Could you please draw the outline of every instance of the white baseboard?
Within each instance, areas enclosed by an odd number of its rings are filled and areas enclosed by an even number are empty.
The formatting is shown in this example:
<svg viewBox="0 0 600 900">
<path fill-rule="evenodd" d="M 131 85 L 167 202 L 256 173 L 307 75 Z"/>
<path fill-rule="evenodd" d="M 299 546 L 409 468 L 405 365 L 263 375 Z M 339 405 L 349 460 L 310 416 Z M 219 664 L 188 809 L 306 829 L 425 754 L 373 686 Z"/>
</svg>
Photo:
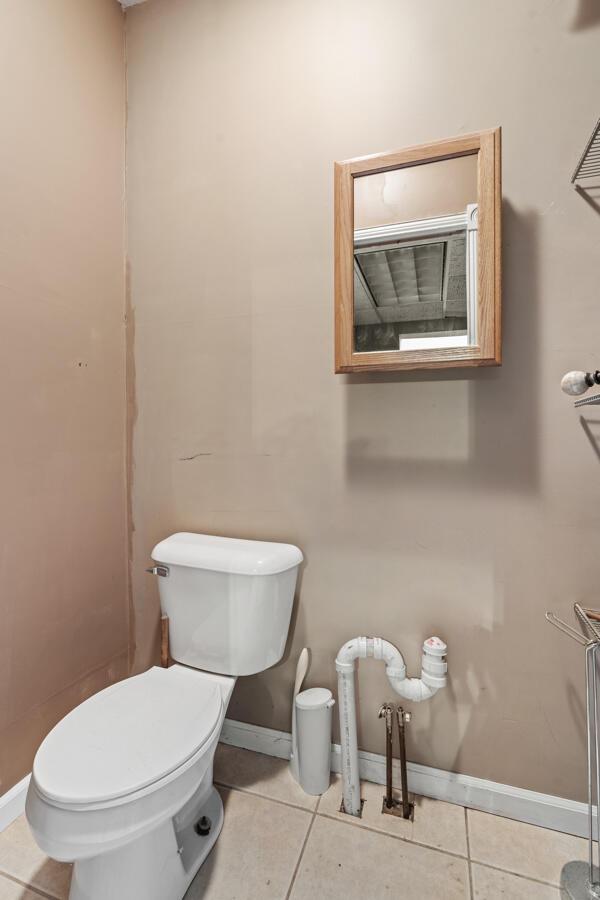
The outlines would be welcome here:
<svg viewBox="0 0 600 900">
<path fill-rule="evenodd" d="M 24 812 L 26 796 L 30 778 L 29 774 L 0 797 L 0 832 L 10 825 L 16 818 Z"/>
<path fill-rule="evenodd" d="M 409 790 L 416 794 L 446 801 L 528 823 L 583 837 L 588 837 L 588 808 L 586 804 L 465 775 L 445 771 L 411 762 L 407 764 Z M 221 736 L 222 743 L 285 759 L 290 757 L 291 737 L 289 733 L 226 719 Z M 385 756 L 359 751 L 360 774 L 363 779 L 380 784 L 385 784 Z M 341 749 L 339 744 L 332 744 L 331 767 L 332 772 L 340 772 Z M 400 784 L 399 763 L 394 760 L 394 784 Z"/>
<path fill-rule="evenodd" d="M 407 767 L 409 788 L 414 793 L 450 802 L 528 823 L 587 838 L 588 818 L 587 805 L 562 798 L 501 784 L 470 776 L 453 773 L 410 762 Z M 288 760 L 291 749 L 291 737 L 289 733 L 226 719 L 222 730 L 221 741 L 226 744 Z M 24 812 L 29 775 L 0 797 L 0 832 Z M 380 784 L 385 784 L 385 757 L 362 750 L 359 754 L 360 775 L 363 779 Z M 332 743 L 331 768 L 333 772 L 340 772 L 340 746 Z M 398 762 L 394 760 L 394 784 L 400 783 Z"/>
</svg>

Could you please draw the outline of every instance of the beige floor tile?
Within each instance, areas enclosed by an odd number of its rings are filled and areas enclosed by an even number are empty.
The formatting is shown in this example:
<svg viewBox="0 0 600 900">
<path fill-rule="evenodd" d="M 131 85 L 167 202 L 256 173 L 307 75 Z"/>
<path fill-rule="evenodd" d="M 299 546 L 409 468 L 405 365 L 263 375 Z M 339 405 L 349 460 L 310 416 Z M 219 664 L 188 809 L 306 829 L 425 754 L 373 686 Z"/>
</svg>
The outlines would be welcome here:
<svg viewBox="0 0 600 900">
<path fill-rule="evenodd" d="M 465 817 L 463 807 L 422 797 L 415 797 L 415 813 L 414 822 L 381 813 L 384 791 L 384 786 L 362 781 L 361 786 L 361 796 L 364 801 L 362 817 L 354 823 L 422 844 L 466 856 L 467 852 Z M 349 816 L 339 811 L 342 791 L 340 776 L 334 776 L 334 780 L 328 792 L 320 798 L 318 813 L 333 816 L 346 824 Z M 400 797 L 399 792 L 394 792 L 396 797 Z"/>
<path fill-rule="evenodd" d="M 41 895 L 33 892 L 11 880 L 0 876 L 0 900 L 41 900 Z"/>
<path fill-rule="evenodd" d="M 0 834 L 0 872 L 5 872 L 32 886 L 37 887 L 60 900 L 68 896 L 71 877 L 71 865 L 50 860 L 37 846 L 23 814 Z"/>
<path fill-rule="evenodd" d="M 519 876 L 473 864 L 472 871 L 474 900 L 516 900 L 560 900 L 561 893 L 559 888 L 534 882 Z"/>
<path fill-rule="evenodd" d="M 447 900 L 466 900 L 469 895 L 467 861 L 434 850 L 318 815 L 314 822 L 289 900 L 382 900 L 402 897 L 402 900 L 422 900 L 427 897 L 440 896 Z"/>
<path fill-rule="evenodd" d="M 224 827 L 215 846 L 186 894 L 186 900 L 274 900 L 284 900 L 312 817 L 309 812 L 287 806 L 245 793 L 221 788 L 225 811 Z"/>
<path fill-rule="evenodd" d="M 467 813 L 471 860 L 484 863 L 518 874 L 523 875 L 556 885 L 560 884 L 560 873 L 564 864 L 572 860 L 585 860 L 587 856 L 587 842 L 583 839 L 470 809 Z"/>
<path fill-rule="evenodd" d="M 300 787 L 291 775 L 288 761 L 226 745 L 219 744 L 215 757 L 214 781 L 230 787 L 246 790 L 256 794 L 308 809 L 315 809 L 318 798 L 307 795 Z"/>
</svg>

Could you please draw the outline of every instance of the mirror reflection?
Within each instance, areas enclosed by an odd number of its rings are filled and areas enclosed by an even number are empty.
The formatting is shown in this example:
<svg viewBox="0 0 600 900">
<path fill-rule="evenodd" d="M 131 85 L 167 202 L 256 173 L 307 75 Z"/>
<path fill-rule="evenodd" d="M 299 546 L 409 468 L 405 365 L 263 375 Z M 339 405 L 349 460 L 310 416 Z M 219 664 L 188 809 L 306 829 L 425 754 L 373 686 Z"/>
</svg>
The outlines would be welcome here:
<svg viewBox="0 0 600 900">
<path fill-rule="evenodd" d="M 477 276 L 477 154 L 464 156 L 360 176 L 354 180 L 354 352 L 413 350 L 470 346 L 476 344 Z"/>
</svg>

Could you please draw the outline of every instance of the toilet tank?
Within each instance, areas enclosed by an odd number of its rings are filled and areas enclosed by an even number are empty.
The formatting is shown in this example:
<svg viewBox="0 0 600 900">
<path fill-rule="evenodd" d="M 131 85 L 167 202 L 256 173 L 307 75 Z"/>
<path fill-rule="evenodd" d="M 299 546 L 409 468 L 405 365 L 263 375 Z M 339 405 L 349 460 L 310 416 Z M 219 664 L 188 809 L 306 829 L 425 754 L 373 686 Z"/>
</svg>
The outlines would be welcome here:
<svg viewBox="0 0 600 900">
<path fill-rule="evenodd" d="M 287 544 L 237 539 L 190 533 L 177 533 L 160 542 L 152 552 L 152 558 L 157 564 L 161 610 L 169 619 L 169 652 L 174 661 L 202 670 L 233 676 L 253 674 L 265 670 L 279 661 L 283 655 L 290 622 L 298 571 L 303 555 L 297 547 Z"/>
</svg>

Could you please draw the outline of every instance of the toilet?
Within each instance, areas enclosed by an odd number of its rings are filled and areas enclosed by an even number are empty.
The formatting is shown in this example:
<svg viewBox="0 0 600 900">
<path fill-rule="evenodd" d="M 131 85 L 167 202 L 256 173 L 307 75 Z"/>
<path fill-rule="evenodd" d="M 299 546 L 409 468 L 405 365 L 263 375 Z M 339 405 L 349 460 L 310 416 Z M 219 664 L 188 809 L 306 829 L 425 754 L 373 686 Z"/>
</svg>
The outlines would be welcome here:
<svg viewBox="0 0 600 900">
<path fill-rule="evenodd" d="M 26 816 L 38 845 L 49 857 L 74 863 L 69 900 L 180 900 L 217 839 L 223 823 L 223 805 L 213 783 L 213 759 L 236 677 L 260 672 L 280 661 L 285 648 L 302 552 L 292 545 L 178 532 L 159 543 L 152 552 L 163 614 L 169 619 L 169 648 L 174 664 L 167 668 L 155 667 L 102 690 L 69 713 L 45 738 L 35 757 L 26 803 Z"/>
</svg>

